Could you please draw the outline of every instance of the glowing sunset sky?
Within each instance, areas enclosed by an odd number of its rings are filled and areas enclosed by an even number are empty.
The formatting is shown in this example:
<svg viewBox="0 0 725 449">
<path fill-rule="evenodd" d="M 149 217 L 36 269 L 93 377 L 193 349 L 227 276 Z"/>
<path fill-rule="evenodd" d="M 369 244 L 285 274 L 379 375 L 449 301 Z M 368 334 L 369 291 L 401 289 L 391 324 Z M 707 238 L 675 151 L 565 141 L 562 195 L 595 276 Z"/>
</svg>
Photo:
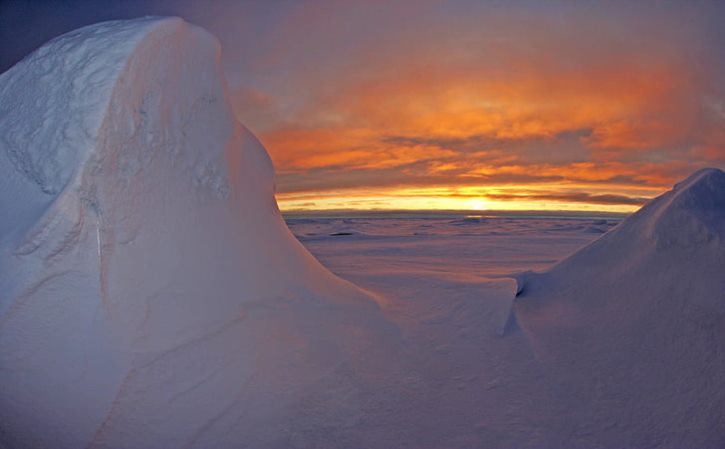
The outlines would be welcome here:
<svg viewBox="0 0 725 449">
<path fill-rule="evenodd" d="M 85 24 L 108 19 L 152 14 L 179 15 L 210 30 L 223 41 L 223 61 L 238 117 L 262 140 L 276 165 L 278 198 L 281 209 L 570 209 L 631 211 L 695 169 L 707 166 L 725 168 L 725 2 L 488 2 L 478 1 L 340 2 L 317 1 L 225 2 L 132 1 L 109 3 L 68 2 L 65 6 L 4 3 L 0 7 L 2 70 L 50 37 Z"/>
</svg>

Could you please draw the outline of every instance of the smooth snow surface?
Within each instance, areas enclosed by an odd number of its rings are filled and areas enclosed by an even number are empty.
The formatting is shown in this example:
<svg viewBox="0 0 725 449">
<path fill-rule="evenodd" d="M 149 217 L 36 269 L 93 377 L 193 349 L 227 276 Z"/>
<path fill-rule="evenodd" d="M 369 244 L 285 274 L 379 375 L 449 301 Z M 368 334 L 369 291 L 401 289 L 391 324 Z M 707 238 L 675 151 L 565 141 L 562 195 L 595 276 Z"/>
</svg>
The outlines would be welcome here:
<svg viewBox="0 0 725 449">
<path fill-rule="evenodd" d="M 55 39 L 0 76 L 0 392 L 0 446 L 10 449 L 265 448 L 554 448 L 677 447 L 722 448 L 725 438 L 725 173 L 714 169 L 700 171 L 624 221 L 486 217 L 419 220 L 290 220 L 299 238 L 335 272 L 367 289 L 363 290 L 329 272 L 291 235 L 274 202 L 273 168 L 262 145 L 235 119 L 225 94 L 218 42 L 206 32 L 179 19 L 150 18 L 93 25 Z"/>
</svg>

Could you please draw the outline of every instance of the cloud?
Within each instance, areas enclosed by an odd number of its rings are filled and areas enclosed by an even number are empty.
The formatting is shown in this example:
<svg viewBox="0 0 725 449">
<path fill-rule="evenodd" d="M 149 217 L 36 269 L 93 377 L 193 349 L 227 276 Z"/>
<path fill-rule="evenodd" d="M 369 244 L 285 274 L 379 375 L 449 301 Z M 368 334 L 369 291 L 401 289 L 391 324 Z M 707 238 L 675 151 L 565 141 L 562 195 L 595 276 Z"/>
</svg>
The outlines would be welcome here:
<svg viewBox="0 0 725 449">
<path fill-rule="evenodd" d="M 573 185 L 607 185 L 621 193 L 548 197 L 552 199 L 601 204 L 640 204 L 643 196 L 621 194 L 624 188 L 631 194 L 643 186 L 661 191 L 697 167 L 722 162 L 724 118 L 713 105 L 723 104 L 712 86 L 720 82 L 703 64 L 693 64 L 687 59 L 704 54 L 706 44 L 684 33 L 671 31 L 678 18 L 674 15 L 639 24 L 637 20 L 607 21 L 578 9 L 574 23 L 561 28 L 550 16 L 536 21 L 529 12 L 509 12 L 505 20 L 483 19 L 480 27 L 465 27 L 465 19 L 456 23 L 457 31 L 440 24 L 413 42 L 404 33 L 378 52 L 361 52 L 345 64 L 335 65 L 336 75 L 318 89 L 310 82 L 309 104 L 301 103 L 289 111 L 287 120 L 261 134 L 280 170 L 281 192 L 397 186 L 479 186 L 547 184 L 550 189 Z M 542 195 L 528 195 L 532 198 L 547 199 Z"/>
<path fill-rule="evenodd" d="M 650 197 L 701 166 L 725 166 L 725 6 L 716 2 L 553 2 L 385 1 L 292 1 L 258 2 L 129 1 L 99 2 L 84 8 L 73 2 L 63 6 L 12 1 L 0 3 L 0 64 L 57 33 L 94 21 L 151 14 L 176 14 L 209 29 L 222 40 L 224 70 L 231 84 L 230 98 L 240 120 L 258 134 L 276 165 L 281 203 L 295 195 L 304 195 L 321 208 L 327 203 L 314 201 L 315 194 L 326 199 L 345 191 L 340 201 L 357 196 L 367 204 L 392 203 L 391 196 L 409 197 L 454 194 L 463 190 L 503 201 L 552 201 L 558 204 L 635 206 L 644 198 Z"/>
<path fill-rule="evenodd" d="M 631 205 L 640 206 L 652 198 L 644 197 L 630 197 L 622 195 L 605 194 L 603 195 L 593 195 L 586 193 L 549 193 L 535 192 L 537 193 L 512 195 L 502 194 L 491 194 L 487 195 L 488 198 L 496 200 L 515 201 L 548 200 L 562 202 L 578 202 L 590 204 L 600 204 Z"/>
</svg>

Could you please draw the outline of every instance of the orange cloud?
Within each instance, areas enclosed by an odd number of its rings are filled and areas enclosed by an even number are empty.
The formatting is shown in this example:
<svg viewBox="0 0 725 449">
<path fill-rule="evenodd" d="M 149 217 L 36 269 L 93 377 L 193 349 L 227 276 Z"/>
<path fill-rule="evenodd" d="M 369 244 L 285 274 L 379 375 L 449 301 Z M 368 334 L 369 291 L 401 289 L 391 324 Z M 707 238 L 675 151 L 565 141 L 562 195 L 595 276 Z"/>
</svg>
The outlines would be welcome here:
<svg viewBox="0 0 725 449">
<path fill-rule="evenodd" d="M 618 204 L 628 210 L 694 169 L 710 163 L 725 164 L 723 96 L 712 89 L 713 75 L 703 64 L 690 64 L 691 55 L 701 52 L 700 43 L 673 33 L 667 20 L 625 24 L 584 16 L 563 28 L 555 20 L 513 15 L 485 20 L 483 26 L 472 26 L 461 18 L 458 29 L 432 23 L 425 34 L 404 29 L 399 35 L 386 30 L 390 45 L 363 46 L 317 78 L 304 75 L 297 85 L 305 89 L 304 100 L 286 101 L 275 120 L 266 122 L 260 135 L 278 168 L 280 205 L 294 207 L 301 192 L 319 207 L 336 207 L 357 197 L 360 203 L 401 207 L 401 200 L 417 206 L 440 206 L 445 195 L 455 198 L 455 186 L 478 187 L 481 196 L 506 205 L 513 201 L 533 207 L 597 207 Z M 254 113 L 241 104 L 241 115 Z M 495 187 L 507 187 L 507 192 L 493 192 Z M 335 192 L 345 191 L 344 196 L 334 199 Z"/>
</svg>

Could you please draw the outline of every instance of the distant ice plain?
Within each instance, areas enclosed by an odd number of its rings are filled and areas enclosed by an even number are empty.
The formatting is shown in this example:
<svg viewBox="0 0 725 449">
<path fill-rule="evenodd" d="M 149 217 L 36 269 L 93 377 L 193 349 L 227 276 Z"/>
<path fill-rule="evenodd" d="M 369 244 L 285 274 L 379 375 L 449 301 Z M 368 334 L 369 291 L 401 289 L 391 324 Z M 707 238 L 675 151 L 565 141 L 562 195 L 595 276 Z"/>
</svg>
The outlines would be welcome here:
<svg viewBox="0 0 725 449">
<path fill-rule="evenodd" d="M 363 287 L 383 290 L 394 289 L 392 277 L 397 275 L 429 277 L 444 282 L 496 279 L 529 270 L 536 271 L 543 270 L 594 240 L 619 223 L 624 217 L 592 214 L 579 216 L 563 213 L 559 215 L 505 214 L 481 213 L 416 213 L 390 214 L 358 212 L 326 216 L 323 212 L 315 215 L 286 214 L 285 219 L 292 232 L 325 266 L 336 274 Z"/>
</svg>

